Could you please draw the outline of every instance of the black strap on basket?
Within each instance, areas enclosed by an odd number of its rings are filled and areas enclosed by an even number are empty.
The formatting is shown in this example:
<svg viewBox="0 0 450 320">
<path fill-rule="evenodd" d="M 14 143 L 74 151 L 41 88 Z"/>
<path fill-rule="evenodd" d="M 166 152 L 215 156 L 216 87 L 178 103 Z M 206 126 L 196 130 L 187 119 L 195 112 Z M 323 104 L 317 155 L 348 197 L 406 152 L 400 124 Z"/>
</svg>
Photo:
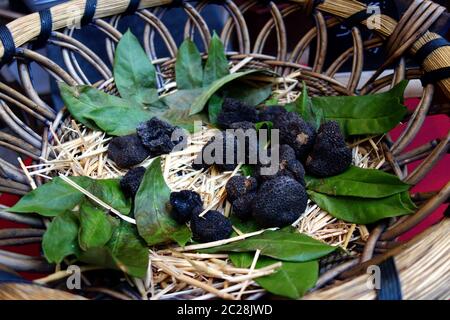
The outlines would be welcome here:
<svg viewBox="0 0 450 320">
<path fill-rule="evenodd" d="M 185 1 L 186 0 L 174 0 L 167 6 L 170 7 L 174 7 L 174 8 L 178 7 L 182 7 Z"/>
<path fill-rule="evenodd" d="M 129 4 L 125 12 L 124 11 L 124 15 L 131 15 L 135 13 L 138 9 L 140 4 L 140 0 L 130 0 Z"/>
<path fill-rule="evenodd" d="M 52 33 L 52 15 L 50 9 L 44 9 L 46 10 L 39 11 L 40 21 L 41 28 L 39 36 L 36 39 L 33 44 L 33 49 L 38 49 L 44 47 L 50 37 Z"/>
<path fill-rule="evenodd" d="M 445 79 L 450 78 L 450 67 L 445 67 L 443 68 L 437 69 L 432 71 L 426 72 L 421 78 L 422 85 L 425 86 L 432 83 L 436 83 L 440 81 Z"/>
<path fill-rule="evenodd" d="M 88 0 L 86 1 L 85 10 L 83 16 L 81 20 L 81 25 L 83 26 L 87 25 L 92 22 L 95 15 L 97 4 L 97 0 Z"/>
<path fill-rule="evenodd" d="M 375 14 L 373 13 L 367 13 L 369 12 L 365 9 L 355 13 L 348 17 L 343 21 L 343 24 L 347 26 L 349 28 L 351 28 L 360 24 L 364 21 L 368 19 Z"/>
<path fill-rule="evenodd" d="M 415 55 L 415 58 L 421 65 L 427 57 L 434 51 L 439 48 L 443 47 L 450 46 L 450 44 L 446 39 L 442 38 L 438 38 L 428 42 L 424 45 L 417 51 Z"/>
<path fill-rule="evenodd" d="M 9 29 L 6 25 L 0 25 L 0 41 L 2 42 L 4 50 L 3 56 L 1 59 L 0 63 L 0 67 L 11 62 L 12 62 L 13 59 L 16 52 L 16 48 L 13 37 Z"/>
<path fill-rule="evenodd" d="M 380 288 L 377 294 L 377 300 L 402 300 L 402 294 L 400 282 L 397 270 L 394 259 L 391 257 L 379 265 L 380 269 L 381 279 Z"/>
</svg>

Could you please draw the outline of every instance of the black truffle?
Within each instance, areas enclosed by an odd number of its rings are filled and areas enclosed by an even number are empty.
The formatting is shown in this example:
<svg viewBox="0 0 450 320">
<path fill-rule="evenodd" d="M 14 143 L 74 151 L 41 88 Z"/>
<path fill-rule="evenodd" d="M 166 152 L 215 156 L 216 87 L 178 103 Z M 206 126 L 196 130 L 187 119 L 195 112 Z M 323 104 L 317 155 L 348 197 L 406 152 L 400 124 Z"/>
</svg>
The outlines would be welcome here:
<svg viewBox="0 0 450 320">
<path fill-rule="evenodd" d="M 271 175 L 262 175 L 262 169 L 270 166 L 270 164 L 264 165 L 260 164 L 256 166 L 255 173 L 256 178 L 261 181 L 265 181 L 281 176 L 288 176 L 296 180 L 302 184 L 305 184 L 304 180 L 305 172 L 304 168 L 300 161 L 297 161 L 295 151 L 288 145 L 281 145 L 279 148 L 279 165 L 278 170 L 275 174 Z"/>
<path fill-rule="evenodd" d="M 256 179 L 252 177 L 248 178 L 241 176 L 234 176 L 228 181 L 226 185 L 227 199 L 232 202 L 248 193 L 256 192 L 257 187 L 257 183 Z"/>
<path fill-rule="evenodd" d="M 200 217 L 201 210 L 198 209 L 194 211 L 190 226 L 193 233 L 193 240 L 200 242 L 209 242 L 221 240 L 229 238 L 232 232 L 232 225 L 230 221 L 220 212 L 211 210 L 206 213 L 203 217 Z"/>
<path fill-rule="evenodd" d="M 239 163 L 245 163 L 246 154 L 243 155 L 243 159 L 238 159 L 239 142 L 236 136 L 230 132 L 224 131 L 212 138 L 203 148 L 201 152 L 194 161 L 192 167 L 197 170 L 209 168 L 211 165 L 215 165 L 221 171 L 233 171 Z M 216 157 L 216 150 L 222 150 L 222 154 L 221 158 L 217 153 L 217 160 Z M 207 159 L 210 155 L 213 159 Z M 211 152 L 206 152 L 206 150 L 211 150 Z M 227 157 L 229 153 L 231 156 Z"/>
<path fill-rule="evenodd" d="M 244 131 L 251 130 L 256 130 L 255 124 L 251 122 L 247 121 L 243 121 L 241 122 L 237 122 L 233 123 L 230 125 L 230 129 L 236 130 L 241 129 Z"/>
<path fill-rule="evenodd" d="M 148 121 L 141 123 L 137 128 L 137 133 L 141 140 L 144 146 L 149 149 L 153 156 L 157 156 L 170 153 L 175 146 L 183 140 L 183 137 L 181 137 L 176 141 L 172 141 L 172 135 L 175 130 L 180 128 L 170 125 L 170 124 L 155 117 L 154 117 Z"/>
<path fill-rule="evenodd" d="M 265 182 L 261 187 L 258 192 L 254 202 L 253 216 L 256 222 L 263 227 L 282 227 L 290 225 L 298 219 L 305 211 L 307 204 L 307 194 L 305 188 L 298 181 L 286 176 L 280 176 Z"/>
<path fill-rule="evenodd" d="M 254 107 L 248 105 L 238 100 L 230 98 L 225 98 L 223 103 L 221 112 L 219 114 L 217 119 L 218 125 L 224 129 L 230 128 L 233 123 L 246 121 L 254 123 L 258 122 L 258 118 L 257 111 Z"/>
<path fill-rule="evenodd" d="M 187 190 L 183 190 L 179 192 L 172 192 L 170 196 L 171 212 L 171 217 L 176 221 L 181 224 L 185 223 L 191 219 L 193 211 L 196 209 L 202 210 L 203 203 L 199 194 L 193 191 Z"/>
<path fill-rule="evenodd" d="M 145 168 L 143 167 L 137 167 L 129 170 L 126 174 L 120 181 L 120 186 L 122 190 L 126 197 L 133 198 L 134 198 L 138 190 L 142 180 L 145 173 Z"/>
<path fill-rule="evenodd" d="M 266 121 L 274 122 L 282 115 L 286 114 L 287 110 L 282 106 L 265 106 L 264 108 L 260 110 L 259 115 L 259 121 L 263 122 Z"/>
<path fill-rule="evenodd" d="M 127 168 L 131 167 L 140 163 L 150 156 L 150 151 L 142 145 L 142 142 L 136 134 L 129 135 L 120 137 L 116 137 L 112 139 L 108 147 L 108 157 L 117 164 L 120 168 Z"/>
<path fill-rule="evenodd" d="M 312 148 L 315 138 L 315 132 L 314 127 L 310 124 L 304 121 L 297 113 L 293 112 L 288 112 L 278 117 L 274 122 L 274 128 L 279 129 L 280 143 L 287 144 L 293 148 L 295 152 L 298 159 L 303 161 L 305 159 Z"/>
<path fill-rule="evenodd" d="M 319 177 L 327 177 L 337 175 L 345 171 L 352 164 L 352 153 L 346 144 L 338 123 L 334 121 L 330 121 L 321 125 L 319 129 L 313 149 L 307 159 L 305 165 L 307 172 Z"/>
<path fill-rule="evenodd" d="M 240 197 L 233 202 L 232 203 L 232 208 L 233 214 L 237 217 L 242 220 L 247 220 L 251 218 L 254 201 L 256 197 L 256 192 L 251 192 Z"/>
</svg>

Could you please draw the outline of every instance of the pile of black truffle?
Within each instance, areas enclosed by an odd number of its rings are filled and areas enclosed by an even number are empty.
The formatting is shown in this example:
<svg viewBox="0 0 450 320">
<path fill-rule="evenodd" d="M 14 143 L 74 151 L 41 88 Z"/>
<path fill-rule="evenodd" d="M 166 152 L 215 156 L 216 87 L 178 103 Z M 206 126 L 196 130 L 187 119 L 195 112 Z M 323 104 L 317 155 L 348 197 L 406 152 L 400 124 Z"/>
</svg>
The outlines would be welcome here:
<svg viewBox="0 0 450 320">
<path fill-rule="evenodd" d="M 311 124 L 305 121 L 296 112 L 289 112 L 282 106 L 263 107 L 258 113 L 257 109 L 232 99 L 225 99 L 221 112 L 218 117 L 219 126 L 224 129 L 248 129 L 255 128 L 255 122 L 271 121 L 274 129 L 278 129 L 280 137 L 278 172 L 272 175 L 262 175 L 261 169 L 271 164 L 256 164 L 253 177 L 236 176 L 230 179 L 226 186 L 227 199 L 232 205 L 233 215 L 243 220 L 253 219 L 262 227 L 283 227 L 294 223 L 305 211 L 308 199 L 305 187 L 305 169 L 308 174 L 320 177 L 327 177 L 339 174 L 346 170 L 352 163 L 352 153 L 346 144 L 338 123 L 331 121 L 323 123 L 317 131 Z M 239 163 L 216 164 L 218 170 L 233 170 Z M 227 136 L 224 148 L 233 143 L 239 143 Z M 207 164 L 201 164 L 198 169 L 206 168 Z"/>
<path fill-rule="evenodd" d="M 270 106 L 258 110 L 237 100 L 225 98 L 217 123 L 223 129 L 256 129 L 255 124 L 259 122 L 270 121 L 279 132 L 280 138 L 278 171 L 272 175 L 262 175 L 262 168 L 273 164 L 256 163 L 253 177 L 233 176 L 226 185 L 227 199 L 232 205 L 232 214 L 242 220 L 254 219 L 261 227 L 282 227 L 290 225 L 300 218 L 305 211 L 308 199 L 305 187 L 305 169 L 308 174 L 320 177 L 328 177 L 343 173 L 352 163 L 352 153 L 346 144 L 338 123 L 331 121 L 323 123 L 317 131 L 311 124 L 305 121 L 296 112 L 288 112 L 283 106 Z M 147 158 L 169 153 L 180 141 L 171 141 L 172 134 L 177 128 L 157 118 L 153 118 L 137 127 L 136 134 L 114 138 L 109 145 L 108 155 L 120 168 L 130 168 L 140 163 Z M 170 213 L 173 219 L 182 225 L 189 222 L 195 240 L 201 242 L 210 242 L 228 238 L 232 232 L 231 222 L 218 211 L 211 210 L 200 216 L 204 210 L 200 195 L 191 190 L 170 193 Z M 222 171 L 233 171 L 239 164 L 248 162 L 247 154 L 240 160 L 237 156 L 238 144 L 242 142 L 234 134 L 222 130 L 220 134 L 224 158 L 220 163 L 208 164 L 202 161 L 202 154 L 193 164 L 194 169 L 206 169 L 213 165 Z M 122 179 L 120 185 L 125 194 L 129 197 L 134 198 L 145 171 L 143 167 L 134 167 Z M 225 161 L 226 149 L 232 146 L 235 153 L 232 161 Z M 250 153 L 255 145 L 245 140 L 245 151 Z M 202 151 L 217 140 L 217 135 L 205 145 Z"/>
<path fill-rule="evenodd" d="M 172 136 L 175 130 L 180 128 L 173 126 L 166 122 L 155 117 L 139 125 L 136 130 L 135 134 L 120 137 L 116 137 L 112 139 L 108 147 L 108 158 L 114 161 L 117 166 L 121 168 L 130 168 L 139 164 L 149 157 L 152 158 L 161 155 L 170 153 L 176 145 L 182 141 L 182 136 L 176 141 L 172 141 Z M 130 198 L 134 198 L 137 192 L 145 172 L 145 168 L 141 167 L 134 167 L 128 171 L 126 175 L 121 179 L 120 186 L 125 195 Z"/>
</svg>

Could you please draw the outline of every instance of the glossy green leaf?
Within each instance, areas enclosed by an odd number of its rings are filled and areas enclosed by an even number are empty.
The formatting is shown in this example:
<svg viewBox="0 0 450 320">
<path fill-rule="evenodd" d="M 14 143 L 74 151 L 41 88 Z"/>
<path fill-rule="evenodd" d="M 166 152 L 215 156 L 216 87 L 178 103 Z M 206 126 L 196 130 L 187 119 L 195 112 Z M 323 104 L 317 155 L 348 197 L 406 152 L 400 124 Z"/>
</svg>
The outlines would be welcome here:
<svg viewBox="0 0 450 320">
<path fill-rule="evenodd" d="M 148 249 L 144 242 L 138 234 L 136 228 L 132 225 L 122 220 L 119 227 L 116 228 L 111 239 L 108 243 L 107 246 L 118 268 L 126 273 L 136 277 L 142 278 L 146 275 L 148 266 L 149 256 Z"/>
<path fill-rule="evenodd" d="M 150 104 L 158 99 L 158 95 L 156 87 L 156 74 L 155 69 L 138 40 L 129 29 L 122 37 L 119 42 L 115 53 L 114 64 L 114 79 L 117 87 L 122 98 L 137 102 L 140 104 Z"/>
<path fill-rule="evenodd" d="M 112 207 L 117 210 L 123 214 L 128 215 L 131 209 L 131 202 L 123 193 L 120 187 L 120 179 L 97 179 L 99 180 L 94 180 L 89 189 L 89 191 Z"/>
<path fill-rule="evenodd" d="M 325 178 L 318 178 L 311 176 L 306 176 L 307 189 L 317 192 L 335 196 L 352 196 L 366 198 L 381 198 L 389 196 L 409 190 L 410 185 L 403 182 L 396 176 L 379 170 L 371 169 L 365 169 L 352 166 L 343 173 L 336 176 Z"/>
<path fill-rule="evenodd" d="M 273 126 L 273 122 L 269 121 L 261 121 L 263 122 L 259 122 L 255 124 L 255 127 L 257 131 L 258 131 L 263 128 L 270 130 L 268 131 L 272 130 Z"/>
<path fill-rule="evenodd" d="M 186 39 L 181 45 L 178 51 L 177 56 L 175 67 L 177 88 L 180 89 L 192 89 L 202 87 L 203 79 L 203 74 L 202 61 L 201 56 L 195 44 L 190 39 Z"/>
<path fill-rule="evenodd" d="M 207 86 L 213 82 L 229 74 L 229 69 L 227 57 L 226 58 L 224 47 L 220 39 L 214 31 L 209 47 L 208 52 L 208 58 L 205 65 L 203 77 L 203 86 Z"/>
<path fill-rule="evenodd" d="M 325 117 L 322 109 L 314 107 L 312 100 L 308 95 L 307 86 L 303 81 L 302 93 L 298 99 L 294 102 L 285 106 L 287 110 L 299 113 L 302 118 L 306 121 L 314 125 L 316 129 L 320 127 L 321 123 L 325 120 Z"/>
<path fill-rule="evenodd" d="M 294 299 L 299 299 L 310 289 L 314 287 L 317 281 L 319 272 L 319 265 L 317 261 L 310 261 L 308 262 L 282 262 L 282 266 L 276 270 L 273 274 L 267 276 L 256 278 L 255 282 L 259 284 L 264 289 L 274 294 Z M 253 259 L 253 255 L 248 253 L 231 253 L 229 256 L 232 262 L 236 267 L 247 268 L 251 265 Z M 260 257 L 255 265 L 257 269 L 272 265 L 278 262 L 277 260 L 265 257 Z"/>
<path fill-rule="evenodd" d="M 155 115 L 151 112 L 140 108 L 138 108 L 108 107 L 110 108 L 101 108 L 93 110 L 85 115 L 85 118 L 95 123 L 102 131 L 114 136 L 122 136 L 132 134 L 136 132 L 136 127 L 141 123 L 151 119 Z"/>
<path fill-rule="evenodd" d="M 124 221 L 120 221 L 114 231 L 110 240 L 105 246 L 101 247 L 90 248 L 86 251 L 80 252 L 79 260 L 90 264 L 121 270 L 129 275 L 140 278 L 144 278 L 147 271 L 149 260 L 149 253 L 144 241 L 139 236 L 134 226 Z"/>
<path fill-rule="evenodd" d="M 134 215 L 137 223 L 137 227 L 140 235 L 144 238 L 148 245 L 154 245 L 174 240 L 183 246 L 190 240 L 191 234 L 190 230 L 185 224 L 181 225 L 175 222 L 170 216 L 166 208 L 166 204 L 168 203 L 171 191 L 166 184 L 162 172 L 160 159 L 157 157 L 146 171 L 138 191 L 135 198 L 135 202 Z"/>
<path fill-rule="evenodd" d="M 376 199 L 346 196 L 332 196 L 308 190 L 309 197 L 313 201 L 322 209 L 328 212 L 333 216 L 346 222 L 358 224 L 367 224 L 375 222 L 381 219 L 409 214 L 415 211 L 415 206 L 411 200 L 408 192 L 403 192 L 395 194 L 391 196 Z"/>
<path fill-rule="evenodd" d="M 217 125 L 217 119 L 222 109 L 223 102 L 223 98 L 215 94 L 210 99 L 208 105 L 208 110 L 209 122 L 214 125 Z"/>
<path fill-rule="evenodd" d="M 272 93 L 272 89 L 273 85 L 271 83 L 250 81 L 237 81 L 231 83 L 222 90 L 225 97 L 236 99 L 241 101 L 251 106 L 256 106 L 265 101 Z"/>
<path fill-rule="evenodd" d="M 272 106 L 279 105 L 279 101 L 278 97 L 271 97 L 270 99 L 266 100 L 264 104 L 267 106 Z"/>
<path fill-rule="evenodd" d="M 250 70 L 248 71 L 238 72 L 230 74 L 215 81 L 208 86 L 203 89 L 201 94 L 193 101 L 189 114 L 192 115 L 199 113 L 202 111 L 212 96 L 225 85 L 235 80 L 246 76 L 253 73 L 262 72 L 262 70 Z"/>
<path fill-rule="evenodd" d="M 317 97 L 311 98 L 314 110 L 319 109 L 326 120 L 333 120 L 339 123 L 344 134 L 347 135 L 383 134 L 388 132 L 400 123 L 406 114 L 407 110 L 403 103 L 403 95 L 408 82 L 403 81 L 390 90 L 390 91 L 378 94 L 362 96 Z"/>
<path fill-rule="evenodd" d="M 306 235 L 297 232 L 295 233 L 283 230 L 272 231 L 268 230 L 261 234 L 243 240 L 204 250 L 202 251 L 207 253 L 226 252 L 252 252 L 257 250 L 261 250 L 261 255 L 266 256 L 285 261 L 296 262 L 304 262 L 314 260 L 333 252 L 336 248 L 314 239 Z"/>
<path fill-rule="evenodd" d="M 242 164 L 240 171 L 241 169 L 242 174 L 247 177 L 249 176 L 253 176 L 255 171 L 254 166 L 245 164 L 243 166 Z"/>
<path fill-rule="evenodd" d="M 40 186 L 36 189 L 23 196 L 17 204 L 8 210 L 12 212 L 29 213 L 38 213 L 41 215 L 50 217 L 58 215 L 65 211 L 73 209 L 77 205 L 85 199 L 85 195 L 65 182 L 60 177 L 55 177 L 50 181 Z M 125 197 L 120 188 L 118 179 L 112 179 L 98 180 L 87 177 L 70 177 L 70 179 L 80 186 L 92 193 L 111 206 L 124 214 L 129 214 L 131 206 L 131 202 Z"/>
<path fill-rule="evenodd" d="M 79 242 L 80 247 L 84 250 L 105 245 L 111 238 L 114 228 L 112 218 L 107 215 L 104 210 L 96 207 L 88 201 L 84 201 L 80 207 L 80 219 Z"/>
<path fill-rule="evenodd" d="M 42 244 L 44 254 L 48 262 L 53 263 L 60 263 L 66 257 L 73 254 L 78 255 L 80 250 L 78 244 L 78 236 L 79 224 L 78 217 L 72 211 L 65 211 L 55 217 L 49 225 L 47 230 L 43 237 Z"/>
<path fill-rule="evenodd" d="M 10 211 L 20 213 L 37 213 L 43 216 L 51 217 L 59 215 L 68 210 L 72 209 L 83 200 L 85 196 L 80 192 L 65 182 L 60 177 L 55 177 L 50 181 L 33 190 L 21 198 L 17 204 L 7 210 Z M 71 177 L 70 179 L 84 188 L 89 188 L 92 183 L 92 180 L 86 177 Z"/>
<path fill-rule="evenodd" d="M 61 96 L 67 108 L 73 117 L 90 128 L 98 130 L 99 128 L 92 120 L 86 117 L 90 112 L 103 108 L 118 107 L 127 109 L 131 107 L 133 103 L 121 98 L 103 92 L 93 87 L 84 85 L 72 87 L 60 81 L 59 86 Z"/>
</svg>

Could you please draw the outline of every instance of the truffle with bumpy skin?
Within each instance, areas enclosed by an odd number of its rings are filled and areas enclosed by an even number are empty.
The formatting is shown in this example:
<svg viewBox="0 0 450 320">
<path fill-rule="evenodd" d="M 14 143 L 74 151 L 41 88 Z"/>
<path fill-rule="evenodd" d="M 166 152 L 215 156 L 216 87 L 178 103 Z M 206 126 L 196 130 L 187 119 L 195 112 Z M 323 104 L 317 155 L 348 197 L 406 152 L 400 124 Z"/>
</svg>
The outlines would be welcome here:
<svg viewBox="0 0 450 320">
<path fill-rule="evenodd" d="M 305 188 L 298 181 L 286 176 L 279 176 L 264 183 L 258 191 L 254 202 L 253 217 L 258 224 L 263 227 L 284 227 L 290 225 L 298 219 L 305 211 L 307 204 L 307 194 Z"/>
<path fill-rule="evenodd" d="M 352 164 L 352 153 L 346 144 L 338 123 L 334 121 L 328 121 L 320 126 L 312 151 L 307 158 L 305 165 L 307 172 L 318 177 L 327 177 L 337 175 L 345 171 Z"/>
<path fill-rule="evenodd" d="M 295 152 L 298 159 L 303 161 L 305 159 L 312 148 L 316 136 L 314 127 L 308 123 L 303 120 L 297 113 L 293 112 L 288 112 L 278 117 L 274 122 L 274 128 L 279 130 L 280 142 L 284 144 L 287 144 L 293 148 Z"/>
<path fill-rule="evenodd" d="M 300 161 L 297 161 L 295 151 L 288 145 L 281 145 L 279 148 L 279 165 L 278 170 L 275 174 L 271 175 L 263 175 L 261 169 L 270 165 L 264 165 L 260 164 L 256 166 L 255 171 L 255 176 L 261 181 L 265 181 L 281 176 L 288 176 L 295 179 L 302 184 L 305 185 L 304 179 L 305 171 L 303 166 Z"/>
<path fill-rule="evenodd" d="M 179 192 L 172 192 L 170 196 L 170 201 L 171 209 L 170 214 L 172 218 L 176 221 L 181 224 L 188 222 L 191 219 L 193 211 L 197 209 L 202 210 L 203 203 L 199 194 L 193 191 L 187 190 L 183 190 Z"/>
<path fill-rule="evenodd" d="M 134 198 L 138 190 L 142 180 L 145 173 L 145 168 L 143 167 L 137 167 L 129 170 L 126 174 L 120 181 L 120 185 L 121 189 L 127 198 Z"/>
<path fill-rule="evenodd" d="M 129 135 L 120 137 L 116 137 L 112 139 L 108 147 L 108 158 L 115 162 L 118 167 L 122 168 L 129 168 L 136 165 L 140 163 L 150 156 L 150 151 L 142 145 L 142 142 L 136 134 Z"/>
<path fill-rule="evenodd" d="M 262 109 L 260 110 L 259 115 L 259 120 L 260 122 L 269 121 L 273 123 L 277 119 L 282 115 L 286 114 L 288 112 L 287 111 L 283 106 L 279 106 L 275 105 L 276 106 L 266 106 Z"/>
<path fill-rule="evenodd" d="M 238 100 L 230 98 L 225 98 L 223 103 L 221 112 L 218 114 L 217 122 L 220 127 L 224 129 L 230 128 L 233 123 L 246 121 L 254 123 L 258 122 L 258 118 L 257 111 L 254 107 L 248 105 Z"/>
<path fill-rule="evenodd" d="M 256 192 L 251 192 L 240 197 L 234 201 L 232 203 L 232 211 L 235 216 L 242 220 L 247 220 L 251 218 L 253 207 L 254 201 L 256 197 Z"/>
<path fill-rule="evenodd" d="M 214 137 L 203 147 L 201 152 L 198 156 L 193 162 L 192 166 L 195 170 L 206 169 L 212 165 L 216 165 L 217 169 L 221 171 L 233 171 L 237 167 L 240 162 L 238 158 L 239 142 L 236 136 L 229 132 L 225 131 Z M 213 148 L 211 155 L 213 159 L 204 159 L 210 155 L 205 153 L 205 149 L 209 147 Z M 216 153 L 215 151 L 219 148 L 222 150 L 222 155 L 221 159 L 215 159 Z M 228 159 L 227 154 L 227 149 L 231 154 L 231 148 L 233 148 L 233 154 Z M 242 162 L 243 164 L 245 161 L 245 157 Z M 209 160 L 210 160 L 214 163 L 209 163 Z M 211 144 L 215 144 L 214 146 Z"/>
<path fill-rule="evenodd" d="M 247 121 L 240 121 L 242 122 L 238 122 L 232 123 L 229 128 L 229 129 L 233 129 L 236 130 L 241 129 L 245 131 L 250 130 L 256 130 L 255 124 L 251 122 Z"/>
<path fill-rule="evenodd" d="M 257 183 L 256 179 L 252 177 L 248 178 L 241 176 L 234 176 L 230 178 L 226 185 L 227 199 L 232 202 L 248 193 L 256 192 L 257 187 Z"/>
<path fill-rule="evenodd" d="M 200 242 L 209 242 L 221 240 L 229 238 L 232 232 L 232 225 L 228 218 L 227 218 L 221 213 L 217 211 L 211 210 L 207 212 L 202 218 L 198 215 L 203 211 L 200 209 L 196 209 L 193 214 L 192 219 L 190 225 L 193 235 L 193 240 Z"/>
<path fill-rule="evenodd" d="M 157 118 L 158 117 L 154 117 L 148 121 L 141 123 L 137 128 L 137 133 L 141 140 L 144 146 L 149 149 L 153 156 L 157 156 L 170 153 L 175 146 L 183 140 L 179 137 L 178 141 L 172 141 L 172 134 L 178 127 L 173 126 L 166 122 Z"/>
</svg>

